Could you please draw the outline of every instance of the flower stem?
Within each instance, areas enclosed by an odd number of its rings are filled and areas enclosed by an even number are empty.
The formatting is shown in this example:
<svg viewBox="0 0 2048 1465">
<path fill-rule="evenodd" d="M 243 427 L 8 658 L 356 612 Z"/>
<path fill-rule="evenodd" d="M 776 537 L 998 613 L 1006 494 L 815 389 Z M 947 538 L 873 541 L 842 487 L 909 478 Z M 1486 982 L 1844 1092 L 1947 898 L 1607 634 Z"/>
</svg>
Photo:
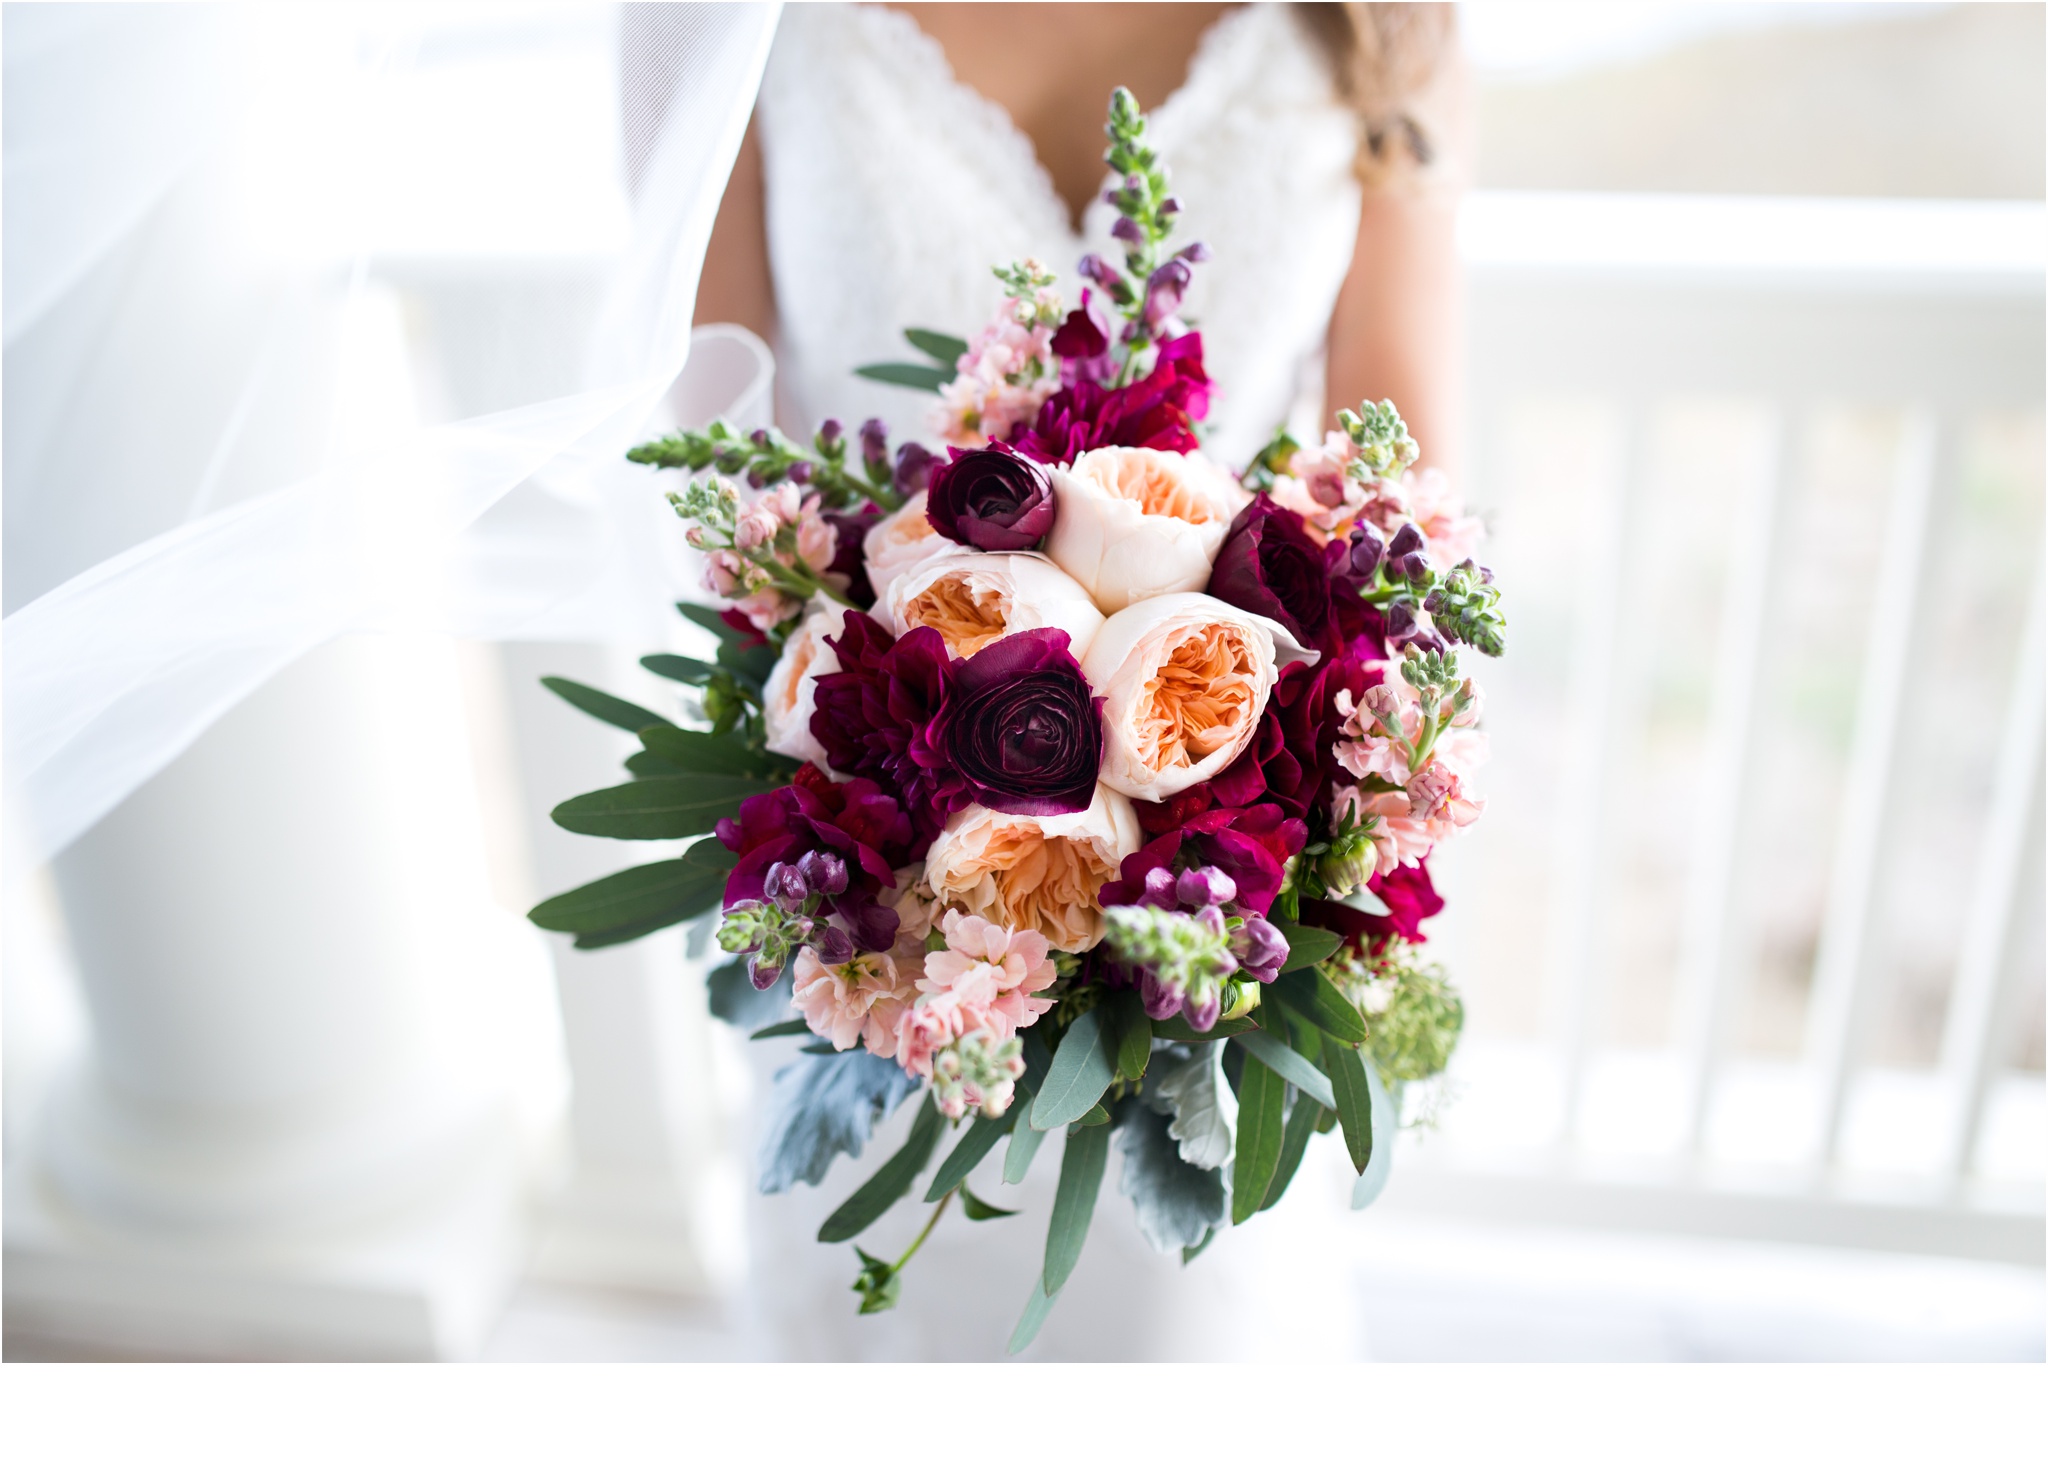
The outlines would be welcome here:
<svg viewBox="0 0 2048 1465">
<path fill-rule="evenodd" d="M 921 1247 L 934 1228 L 957 1191 L 957 1187 L 952 1191 L 948 1191 L 938 1204 L 928 1221 L 906 1251 L 893 1265 L 892 1270 L 901 1270 Z"/>
</svg>

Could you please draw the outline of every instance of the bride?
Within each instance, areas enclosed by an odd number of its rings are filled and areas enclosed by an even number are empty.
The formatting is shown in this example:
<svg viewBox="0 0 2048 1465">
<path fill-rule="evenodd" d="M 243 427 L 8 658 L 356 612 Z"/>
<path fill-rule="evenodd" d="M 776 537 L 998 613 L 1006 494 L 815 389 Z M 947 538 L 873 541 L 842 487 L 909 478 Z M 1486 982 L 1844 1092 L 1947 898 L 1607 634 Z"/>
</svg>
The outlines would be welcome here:
<svg viewBox="0 0 2048 1465">
<path fill-rule="evenodd" d="M 917 325 L 963 335 L 991 316 L 1002 295 L 988 262 L 1037 257 L 1068 279 L 1084 251 L 1112 254 L 1101 123 L 1109 91 L 1127 84 L 1152 119 L 1149 138 L 1168 161 L 1184 209 L 1177 234 L 1212 248 L 1183 313 L 1201 329 L 1210 374 L 1229 391 L 1213 405 L 1208 452 L 1240 467 L 1283 420 L 1304 440 L 1320 435 L 1338 406 L 1394 398 L 1431 463 L 1454 471 L 1457 308 L 1452 247 L 1460 91 L 1448 5 L 952 5 L 788 6 L 704 264 L 697 321 L 743 323 L 775 346 L 784 425 L 805 435 L 820 417 L 882 417 L 900 432 L 922 432 L 931 399 L 851 375 L 857 365 L 901 357 L 900 329 Z M 1356 1353 L 1339 1177 L 1304 1171 L 1288 1203 L 1220 1241 L 1189 1269 L 1148 1251 L 1121 1200 L 1103 1197 L 1079 1271 L 1035 1346 L 1036 1357 L 1343 1357 Z M 1043 1162 L 1020 1192 L 976 1176 L 985 1198 L 1026 1209 L 1004 1240 L 942 1225 L 907 1275 L 903 1307 L 880 1317 L 853 1316 L 851 1252 L 810 1240 L 855 1173 L 842 1165 L 822 1188 L 751 1202 L 756 1345 L 782 1357 L 995 1357 L 1033 1284 L 1055 1166 Z M 891 1150 L 902 1115 L 875 1144 Z M 870 1247 L 899 1246 L 882 1225 Z"/>
</svg>

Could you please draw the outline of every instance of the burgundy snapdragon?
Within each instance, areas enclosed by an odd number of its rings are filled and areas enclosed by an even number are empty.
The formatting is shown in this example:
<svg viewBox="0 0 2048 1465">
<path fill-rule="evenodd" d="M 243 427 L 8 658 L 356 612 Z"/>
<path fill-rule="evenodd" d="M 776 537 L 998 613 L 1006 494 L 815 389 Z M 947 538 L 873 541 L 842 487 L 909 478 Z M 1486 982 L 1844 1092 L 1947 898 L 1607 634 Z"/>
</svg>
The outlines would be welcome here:
<svg viewBox="0 0 2048 1465">
<path fill-rule="evenodd" d="M 1266 916 L 1284 881 L 1285 864 L 1306 845 L 1307 831 L 1304 821 L 1290 817 L 1275 803 L 1261 803 L 1242 808 L 1211 808 L 1189 818 L 1178 827 L 1158 836 L 1123 861 L 1118 880 L 1103 884 L 1098 897 L 1104 906 L 1147 903 L 1149 879 L 1154 871 L 1175 872 L 1177 860 L 1194 867 L 1212 867 L 1235 883 L 1234 902 L 1242 912 Z M 1174 875 L 1177 898 L 1179 875 Z"/>
<path fill-rule="evenodd" d="M 817 678 L 811 730 L 835 771 L 874 780 L 896 794 L 914 831 L 909 856 L 919 858 L 951 814 L 973 802 L 966 779 L 929 737 L 930 724 L 944 702 L 951 658 L 940 635 L 930 627 L 915 627 L 899 640 L 868 615 L 849 611 L 839 636 L 825 638 L 839 657 L 841 670 Z"/>
<path fill-rule="evenodd" d="M 1123 387 L 1111 389 L 1083 379 L 1062 388 L 1042 405 L 1033 425 L 1012 431 L 1009 440 L 1020 452 L 1041 462 L 1065 464 L 1089 449 L 1110 446 L 1141 447 L 1176 453 L 1196 452 L 1200 445 L 1192 427 L 1207 416 L 1211 386 L 1203 365 L 1200 334 L 1192 332 L 1160 345 L 1154 366 L 1146 376 Z"/>
</svg>

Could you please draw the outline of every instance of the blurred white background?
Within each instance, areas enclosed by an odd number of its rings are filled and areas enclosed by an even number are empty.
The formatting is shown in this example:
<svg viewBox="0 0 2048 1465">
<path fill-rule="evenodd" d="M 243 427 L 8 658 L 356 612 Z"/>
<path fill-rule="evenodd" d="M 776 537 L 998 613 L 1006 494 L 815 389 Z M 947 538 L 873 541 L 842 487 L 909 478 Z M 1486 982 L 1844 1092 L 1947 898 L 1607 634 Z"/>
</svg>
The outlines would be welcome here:
<svg viewBox="0 0 2048 1465">
<path fill-rule="evenodd" d="M 1471 1015 L 1436 1126 L 1409 1134 L 1386 1197 L 1364 1216 L 1344 1211 L 1333 1146 L 1285 1201 L 1341 1281 L 1317 1346 L 1382 1359 L 2042 1358 L 2044 1319 L 2042 614 L 2044 17 L 2040 5 L 1467 4 L 1463 30 L 1481 82 L 1477 188 L 1467 204 L 1473 500 L 1491 516 L 1513 654 L 1489 675 L 1490 815 L 1440 873 L 1452 906 L 1437 934 Z M 420 635 L 338 641 L 259 693 L 45 871 L 12 886 L 5 929 L 7 1357 L 473 1356 L 526 1359 L 994 1356 L 1013 1318 L 947 1318 L 947 1269 L 985 1267 L 1027 1289 L 1040 1223 L 936 1241 L 900 1315 L 852 1319 L 843 1258 L 807 1233 L 891 1143 L 801 1197 L 752 1198 L 750 1126 L 769 1062 L 711 1019 L 679 932 L 601 955 L 545 945 L 517 919 L 534 899 L 628 861 L 547 823 L 554 801 L 611 779 L 614 740 L 534 685 L 559 672 L 660 707 L 669 690 L 632 663 L 652 641 L 475 642 Z M 15 99 L 38 80 L 32 35 L 9 8 L 4 592 L 9 615 L 105 558 L 394 434 L 575 392 L 607 281 L 632 240 L 616 10 L 596 5 L 405 9 L 102 11 L 98 24 L 160 27 L 159 55 L 219 58 L 222 30 L 296 60 L 173 94 L 155 155 L 77 154 L 150 175 L 149 209 L 69 264 L 19 255 L 37 178 L 16 169 Z M 1037 1351 L 1060 1357 L 1256 1356 L 1306 1304 L 1209 1297 L 1197 1325 L 1057 1311 Z M 1103 1204 L 1083 1267 L 1151 1267 L 1120 1198 Z M 324 1009 L 265 1005 L 282 970 L 329 973 Z M 137 341 L 193 346 L 139 382 Z M 80 416 L 79 402 L 149 403 L 121 424 Z M 366 1066 L 415 1076 L 355 1101 Z M 180 1027 L 197 1012 L 239 1014 L 233 1034 Z M 466 902 L 407 906 L 422 884 Z"/>
</svg>

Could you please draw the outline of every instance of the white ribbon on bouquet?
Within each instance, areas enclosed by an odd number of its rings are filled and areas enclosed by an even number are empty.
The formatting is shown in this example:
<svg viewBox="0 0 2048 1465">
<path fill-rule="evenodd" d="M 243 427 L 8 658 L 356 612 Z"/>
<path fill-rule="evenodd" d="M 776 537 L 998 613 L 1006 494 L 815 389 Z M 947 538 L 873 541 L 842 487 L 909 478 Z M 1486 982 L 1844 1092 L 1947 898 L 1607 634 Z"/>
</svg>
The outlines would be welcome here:
<svg viewBox="0 0 2048 1465">
<path fill-rule="evenodd" d="M 666 106 L 627 108 L 627 163 L 637 182 L 632 244 L 611 286 L 582 393 L 408 432 L 302 478 L 206 513 L 221 462 L 237 438 L 261 428 L 261 389 L 290 311 L 274 307 L 241 397 L 223 408 L 218 447 L 200 484 L 168 486 L 198 512 L 40 593 L 4 619 L 5 769 L 30 865 L 61 851 L 280 669 L 346 632 L 424 628 L 498 640 L 640 636 L 675 582 L 644 516 L 667 512 L 619 460 L 690 359 L 693 302 L 714 216 L 746 126 L 779 15 L 777 5 L 671 5 L 628 26 L 629 63 L 657 81 Z M 182 286 L 224 266 L 184 236 L 185 260 L 162 261 L 163 220 L 215 160 L 246 146 L 261 114 L 241 104 L 303 59 L 306 31 L 277 44 L 276 14 L 196 7 L 10 7 L 5 18 L 5 255 L 9 572 L 26 576 L 101 532 L 123 505 L 89 501 L 55 468 L 83 435 L 104 439 L 150 431 L 150 385 L 177 371 L 177 349 L 205 349 L 204 321 L 159 336 L 151 362 L 121 360 L 123 311 L 177 312 Z M 364 76 L 361 107 L 374 114 L 380 79 L 434 43 L 435 13 L 347 10 L 312 32 Z M 767 353 L 743 331 L 701 340 L 712 375 L 743 383 L 739 414 L 766 421 Z M 363 283 L 365 249 L 343 237 L 322 242 Z"/>
</svg>

